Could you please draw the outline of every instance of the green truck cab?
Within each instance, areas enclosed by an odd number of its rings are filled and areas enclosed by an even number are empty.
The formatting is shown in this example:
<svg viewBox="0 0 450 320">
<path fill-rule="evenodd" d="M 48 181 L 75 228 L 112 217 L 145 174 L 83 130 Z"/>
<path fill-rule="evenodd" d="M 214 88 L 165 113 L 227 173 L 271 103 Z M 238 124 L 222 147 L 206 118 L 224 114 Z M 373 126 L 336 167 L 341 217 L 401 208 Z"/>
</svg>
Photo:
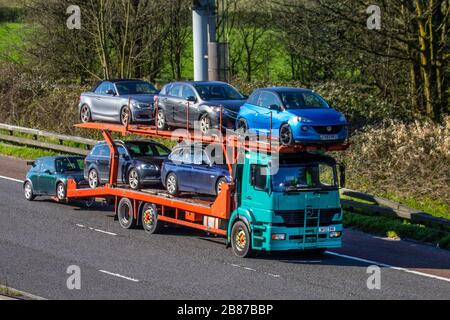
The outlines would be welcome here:
<svg viewBox="0 0 450 320">
<path fill-rule="evenodd" d="M 332 157 L 317 153 L 300 153 L 272 155 L 249 151 L 235 168 L 236 190 L 236 208 L 232 213 L 228 226 L 228 244 L 232 246 L 234 253 L 241 257 L 246 257 L 257 251 L 313 250 L 317 252 L 323 252 L 327 249 L 341 247 L 343 226 L 342 221 L 343 216 L 340 201 L 339 187 L 345 183 L 345 166 L 337 164 Z"/>
</svg>

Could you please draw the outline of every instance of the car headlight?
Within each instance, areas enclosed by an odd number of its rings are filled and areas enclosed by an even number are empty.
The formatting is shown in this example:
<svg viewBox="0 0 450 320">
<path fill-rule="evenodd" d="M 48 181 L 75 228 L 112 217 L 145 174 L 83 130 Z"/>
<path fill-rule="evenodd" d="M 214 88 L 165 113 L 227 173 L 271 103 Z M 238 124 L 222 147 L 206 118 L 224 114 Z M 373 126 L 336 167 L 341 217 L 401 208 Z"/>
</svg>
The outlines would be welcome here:
<svg viewBox="0 0 450 320">
<path fill-rule="evenodd" d="M 136 101 L 131 101 L 131 107 L 135 108 L 139 108 L 140 107 L 138 102 Z"/>
<path fill-rule="evenodd" d="M 346 117 L 343 115 L 341 115 L 339 121 L 342 122 L 347 122 Z"/>
<path fill-rule="evenodd" d="M 159 171 L 160 169 L 158 165 L 148 164 L 144 164 L 142 167 L 147 170 Z"/>
<path fill-rule="evenodd" d="M 297 117 L 297 122 L 308 123 L 312 123 L 313 121 L 305 117 Z"/>
</svg>

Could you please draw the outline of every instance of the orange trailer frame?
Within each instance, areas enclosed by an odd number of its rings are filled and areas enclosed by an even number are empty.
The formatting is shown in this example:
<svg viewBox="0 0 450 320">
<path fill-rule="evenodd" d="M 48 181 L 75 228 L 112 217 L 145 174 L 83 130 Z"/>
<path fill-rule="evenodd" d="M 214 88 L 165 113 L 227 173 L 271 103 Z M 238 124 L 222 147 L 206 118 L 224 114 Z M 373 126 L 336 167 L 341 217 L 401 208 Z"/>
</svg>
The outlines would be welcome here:
<svg viewBox="0 0 450 320">
<path fill-rule="evenodd" d="M 174 139 L 174 131 L 159 130 L 154 126 L 144 125 L 129 125 L 125 126 L 117 124 L 97 123 L 76 124 L 77 128 L 101 130 L 102 134 L 110 149 L 110 176 L 108 184 L 94 189 L 78 189 L 75 181 L 69 179 L 67 189 L 67 198 L 89 198 L 114 197 L 116 216 L 120 199 L 126 198 L 132 201 L 134 219 L 138 220 L 140 215 L 140 209 L 144 203 L 154 204 L 159 208 L 158 219 L 165 222 L 184 226 L 224 236 L 228 235 L 226 229 L 219 228 L 219 220 L 228 221 L 235 207 L 234 195 L 235 187 L 233 183 L 225 185 L 223 190 L 215 199 L 205 200 L 195 198 L 188 199 L 177 197 L 171 197 L 166 194 L 161 195 L 162 191 L 157 192 L 137 191 L 123 187 L 118 187 L 117 183 L 119 159 L 119 154 L 110 132 L 115 132 L 124 135 L 134 135 L 159 138 Z M 269 153 L 277 152 L 282 153 L 291 153 L 317 151 L 321 150 L 328 151 L 343 151 L 349 148 L 350 144 L 310 145 L 296 145 L 287 147 L 272 143 L 272 137 L 269 137 L 268 142 L 253 141 L 243 141 L 236 135 L 223 136 L 219 137 L 202 135 L 191 131 L 187 128 L 184 132 L 179 131 L 175 136 L 176 140 L 188 139 L 205 144 L 221 144 L 231 176 L 233 175 L 233 167 L 238 155 L 238 147 L 247 150 L 256 150 Z M 218 219 L 213 227 L 205 221 L 204 217 Z M 227 148 L 233 148 L 232 160 L 228 155 Z"/>
</svg>

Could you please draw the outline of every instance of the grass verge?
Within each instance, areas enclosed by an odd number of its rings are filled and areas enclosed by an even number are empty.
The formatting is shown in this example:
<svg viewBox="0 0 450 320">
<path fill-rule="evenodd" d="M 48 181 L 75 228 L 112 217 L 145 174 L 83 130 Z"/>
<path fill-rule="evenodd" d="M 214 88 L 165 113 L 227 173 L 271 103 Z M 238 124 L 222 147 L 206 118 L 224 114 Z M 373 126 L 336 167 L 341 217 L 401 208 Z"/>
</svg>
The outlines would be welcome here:
<svg viewBox="0 0 450 320">
<path fill-rule="evenodd" d="M 438 229 L 418 224 L 414 224 L 409 221 L 376 215 L 369 215 L 359 212 L 344 212 L 344 225 L 347 227 L 351 227 L 366 232 L 395 239 L 411 239 L 434 244 L 435 245 L 445 249 L 450 249 L 450 232 L 444 228 Z"/>
<path fill-rule="evenodd" d="M 22 159 L 29 160 L 33 160 L 40 157 L 53 156 L 58 155 L 58 153 L 53 151 L 25 146 L 14 145 L 0 142 L 0 154 L 2 155 L 13 156 Z"/>
</svg>

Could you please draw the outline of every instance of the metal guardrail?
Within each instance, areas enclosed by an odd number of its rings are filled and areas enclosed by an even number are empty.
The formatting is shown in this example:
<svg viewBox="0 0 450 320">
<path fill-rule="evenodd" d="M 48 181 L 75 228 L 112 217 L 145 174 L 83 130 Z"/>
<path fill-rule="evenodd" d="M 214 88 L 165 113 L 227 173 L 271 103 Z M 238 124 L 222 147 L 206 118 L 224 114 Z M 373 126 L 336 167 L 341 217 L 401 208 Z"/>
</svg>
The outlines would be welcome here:
<svg viewBox="0 0 450 320">
<path fill-rule="evenodd" d="M 409 220 L 414 223 L 418 223 L 422 224 L 440 226 L 450 227 L 450 220 L 433 216 L 431 214 L 410 208 L 393 201 L 383 198 L 348 189 L 341 189 L 341 195 L 351 198 L 356 200 L 346 199 L 341 199 L 341 203 L 344 209 L 351 212 L 357 209 L 374 214 L 389 216 Z M 365 202 L 357 201 L 361 200 Z"/>
<path fill-rule="evenodd" d="M 0 132 L 0 140 L 30 146 L 79 155 L 87 155 L 89 151 L 98 141 L 79 137 L 70 136 L 53 133 L 41 130 L 22 127 L 5 124 L 0 124 L 0 130 L 8 133 L 6 134 Z M 64 145 L 64 142 L 72 142 L 84 145 L 86 149 L 77 148 Z M 39 141 L 39 137 L 53 139 L 59 141 L 55 143 L 44 141 Z M 26 134 L 32 136 L 32 138 L 20 137 L 14 135 L 14 133 Z"/>
</svg>

